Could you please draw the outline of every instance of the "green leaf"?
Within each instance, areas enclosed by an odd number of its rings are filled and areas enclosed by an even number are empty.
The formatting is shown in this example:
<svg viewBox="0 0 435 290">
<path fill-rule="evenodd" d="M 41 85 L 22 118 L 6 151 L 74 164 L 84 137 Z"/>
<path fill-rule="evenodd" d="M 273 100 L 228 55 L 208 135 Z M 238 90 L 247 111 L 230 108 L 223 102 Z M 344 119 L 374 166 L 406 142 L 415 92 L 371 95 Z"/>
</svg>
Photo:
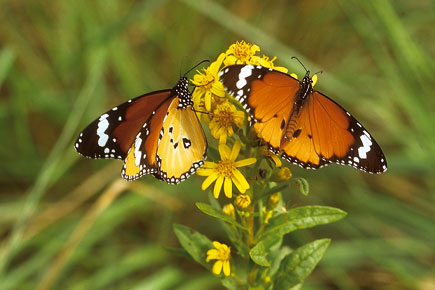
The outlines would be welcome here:
<svg viewBox="0 0 435 290">
<path fill-rule="evenodd" d="M 221 211 L 207 204 L 198 202 L 199 203 L 196 203 L 197 208 L 201 210 L 204 213 L 213 217 L 217 218 L 221 220 L 229 223 L 233 225 L 246 230 L 246 228 L 241 225 L 235 220 L 231 217 L 225 214 Z"/>
<path fill-rule="evenodd" d="M 274 289 L 289 289 L 303 282 L 305 278 L 309 275 L 321 259 L 330 243 L 330 239 L 321 239 L 307 244 L 297 249 L 291 253 L 282 261 L 278 272 L 275 277 Z"/>
<path fill-rule="evenodd" d="M 299 184 L 299 189 L 302 195 L 307 196 L 309 192 L 309 185 L 306 179 L 299 177 L 295 178 L 292 178 L 293 182 L 295 182 Z"/>
<path fill-rule="evenodd" d="M 344 217 L 347 213 L 339 209 L 325 206 L 305 206 L 292 209 L 286 212 L 273 217 L 269 222 L 259 240 L 270 235 L 276 236 L 277 235 L 284 235 L 296 230 L 308 228 L 337 221 Z"/>
<path fill-rule="evenodd" d="M 236 282 L 234 278 L 230 277 L 224 277 L 220 279 L 223 286 L 228 289 L 232 290 L 236 290 L 240 289 L 238 284 Z"/>
<path fill-rule="evenodd" d="M 270 267 L 273 261 L 270 257 L 273 252 L 279 250 L 279 246 L 281 245 L 282 241 L 282 236 L 269 236 L 265 239 L 260 241 L 251 249 L 249 253 L 252 260 L 257 264 L 264 267 Z"/>
<path fill-rule="evenodd" d="M 173 227 L 175 233 L 180 243 L 183 247 L 195 261 L 202 265 L 206 268 L 210 270 L 211 268 L 211 264 L 206 263 L 206 252 L 210 249 L 214 248 L 212 242 L 205 236 L 199 233 L 194 231 L 188 227 L 183 225 L 178 224 L 174 224 Z"/>
</svg>

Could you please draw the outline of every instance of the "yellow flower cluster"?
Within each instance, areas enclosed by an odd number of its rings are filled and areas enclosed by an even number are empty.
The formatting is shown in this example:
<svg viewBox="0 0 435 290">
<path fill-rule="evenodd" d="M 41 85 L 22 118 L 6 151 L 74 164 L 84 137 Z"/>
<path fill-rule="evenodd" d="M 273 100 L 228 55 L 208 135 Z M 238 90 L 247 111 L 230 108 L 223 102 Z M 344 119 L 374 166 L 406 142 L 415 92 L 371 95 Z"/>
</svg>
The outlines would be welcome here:
<svg viewBox="0 0 435 290">
<path fill-rule="evenodd" d="M 203 120 L 208 124 L 212 136 L 219 141 L 219 150 L 221 161 L 216 163 L 206 161 L 203 167 L 197 171 L 197 175 L 207 176 L 202 185 L 202 189 L 205 190 L 214 182 L 213 197 L 218 198 L 223 185 L 226 198 L 232 198 L 232 185 L 233 183 L 241 194 L 245 193 L 250 187 L 244 175 L 236 168 L 250 165 L 256 162 L 256 158 L 249 158 L 236 161 L 241 147 L 240 141 L 235 141 L 232 150 L 226 145 L 228 137 L 232 136 L 236 133 L 238 128 L 241 128 L 245 120 L 245 113 L 237 109 L 232 98 L 227 98 L 222 84 L 219 80 L 219 72 L 226 66 L 237 64 L 245 64 L 260 65 L 264 67 L 271 68 L 287 73 L 287 69 L 283 67 L 278 67 L 273 64 L 277 57 L 270 58 L 264 55 L 262 56 L 256 55 L 261 51 L 259 46 L 241 41 L 231 45 L 225 52 L 220 54 L 217 59 L 206 68 L 197 71 L 193 78 L 192 83 L 196 87 L 193 93 L 193 100 L 196 111 L 204 117 Z M 281 162 L 279 158 L 265 149 L 263 156 L 270 158 L 280 168 Z"/>
<path fill-rule="evenodd" d="M 207 112 L 212 120 L 208 122 L 214 138 L 218 139 L 221 144 L 225 144 L 227 137 L 231 137 L 234 133 L 234 127 L 241 128 L 245 117 L 244 112 L 237 110 L 235 106 L 231 104 L 229 99 L 225 98 L 225 91 L 223 86 L 219 79 L 219 72 L 223 67 L 236 64 L 248 64 L 259 65 L 284 72 L 289 71 L 283 67 L 278 67 L 274 65 L 275 57 L 271 59 L 267 56 L 260 57 L 255 54 L 260 51 L 259 46 L 242 41 L 231 45 L 225 53 L 221 53 L 215 61 L 211 63 L 209 67 L 202 69 L 202 71 L 197 70 L 197 74 L 194 75 L 192 82 L 196 87 L 192 95 L 196 110 L 200 112 Z"/>
</svg>

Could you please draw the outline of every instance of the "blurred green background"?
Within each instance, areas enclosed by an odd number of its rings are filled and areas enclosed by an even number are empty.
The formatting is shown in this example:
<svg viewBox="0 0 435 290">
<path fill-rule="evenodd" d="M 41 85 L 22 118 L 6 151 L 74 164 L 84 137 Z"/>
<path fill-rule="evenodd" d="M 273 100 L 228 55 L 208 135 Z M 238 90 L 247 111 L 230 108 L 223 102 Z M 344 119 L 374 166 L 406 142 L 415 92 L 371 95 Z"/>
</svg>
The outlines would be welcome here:
<svg viewBox="0 0 435 290">
<path fill-rule="evenodd" d="M 348 212 L 346 219 L 333 224 L 291 234 L 285 241 L 291 247 L 319 238 L 330 237 L 333 241 L 323 260 L 305 283 L 304 289 L 435 289 L 435 224 L 434 219 L 435 155 L 434 112 L 435 2 L 431 0 L 411 1 L 358 1 L 354 0 L 308 1 L 197 1 L 193 0 L 165 1 L 102 0 L 94 1 L 16 1 L 0 1 L 0 183 L 0 289 L 221 289 L 220 281 L 193 262 L 166 250 L 179 246 L 172 231 L 172 223 L 182 223 L 198 230 L 212 239 L 226 241 L 222 231 L 212 218 L 206 217 L 194 206 L 194 202 L 207 200 L 207 193 L 200 190 L 201 177 L 195 176 L 177 186 L 171 186 L 148 176 L 134 183 L 120 182 L 121 161 L 84 159 L 74 151 L 73 142 L 80 130 L 107 109 L 142 93 L 172 87 L 177 82 L 183 57 L 188 55 L 182 71 L 204 59 L 214 59 L 235 41 L 244 40 L 260 45 L 263 54 L 278 57 L 277 65 L 283 65 L 302 75 L 301 65 L 290 59 L 295 54 L 313 71 L 324 70 L 316 87 L 340 103 L 362 122 L 380 144 L 388 160 L 389 170 L 383 175 L 369 175 L 348 167 L 333 165 L 318 171 L 309 171 L 290 165 L 294 175 L 306 178 L 310 185 L 310 196 L 302 197 L 295 186 L 283 193 L 289 207 L 311 204 L 336 206 Z"/>
</svg>

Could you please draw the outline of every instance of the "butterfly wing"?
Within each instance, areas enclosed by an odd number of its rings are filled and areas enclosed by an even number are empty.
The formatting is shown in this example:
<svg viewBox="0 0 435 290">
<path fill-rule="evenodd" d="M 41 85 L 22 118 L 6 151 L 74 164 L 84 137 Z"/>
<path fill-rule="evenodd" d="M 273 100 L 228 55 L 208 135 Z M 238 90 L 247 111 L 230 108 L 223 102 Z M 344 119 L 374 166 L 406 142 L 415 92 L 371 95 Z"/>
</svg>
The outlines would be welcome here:
<svg viewBox="0 0 435 290">
<path fill-rule="evenodd" d="M 368 132 L 352 115 L 339 105 L 325 95 L 315 91 L 309 98 L 298 120 L 297 127 L 297 136 L 283 142 L 281 148 L 284 158 L 305 168 L 318 168 L 331 162 L 344 165 L 348 165 L 369 173 L 381 173 L 387 170 L 386 159 L 380 147 L 374 139 Z"/>
<path fill-rule="evenodd" d="M 159 165 L 156 156 L 159 140 L 161 136 L 160 132 L 165 118 L 169 108 L 176 98 L 172 97 L 167 98 L 152 111 L 149 118 L 142 124 L 129 149 L 124 162 L 124 166 L 121 174 L 123 178 L 130 181 L 135 180 L 147 174 L 153 174 L 159 172 Z"/>
<path fill-rule="evenodd" d="M 155 177 L 162 179 L 168 183 L 178 183 L 184 180 L 203 165 L 203 161 L 206 157 L 207 143 L 205 135 L 197 117 L 191 106 L 181 107 L 179 105 L 178 99 L 175 99 L 169 109 L 161 130 L 159 143 L 157 153 L 157 158 L 159 166 L 159 170 Z"/>
<path fill-rule="evenodd" d="M 275 153 L 283 152 L 282 156 L 287 160 L 304 168 L 316 169 L 331 163 L 336 163 L 351 166 L 370 173 L 381 173 L 387 170 L 386 161 L 381 149 L 374 139 L 358 121 L 339 105 L 321 93 L 314 91 L 304 102 L 297 115 L 291 118 L 296 100 L 296 94 L 299 89 L 299 81 L 286 74 L 259 66 L 245 65 L 234 65 L 223 69 L 220 75 L 220 79 L 229 94 L 233 95 L 243 106 L 250 115 L 253 126 L 260 138 L 267 142 L 271 151 Z M 291 123 L 291 130 L 289 131 L 289 123 Z"/>
<path fill-rule="evenodd" d="M 260 66 L 246 65 L 233 65 L 223 69 L 220 74 L 220 79 L 229 94 L 235 97 L 242 105 L 249 114 L 255 130 L 261 139 L 268 143 L 271 148 L 276 152 L 280 146 L 281 140 L 285 132 L 290 114 L 292 110 L 296 92 L 299 87 L 299 81 L 286 74 Z"/>
<path fill-rule="evenodd" d="M 143 95 L 128 101 L 108 111 L 95 120 L 84 129 L 79 135 L 74 145 L 77 152 L 87 157 L 94 158 L 111 158 L 124 160 L 127 156 L 128 151 L 135 140 L 136 136 L 143 126 L 151 117 L 156 109 L 167 101 L 170 97 L 171 90 L 164 90 Z"/>
<path fill-rule="evenodd" d="M 191 95 L 187 88 L 188 82 L 186 78 L 182 78 L 174 89 L 170 92 L 170 96 L 157 106 L 135 137 L 125 159 L 124 167 L 122 171 L 122 177 L 128 180 L 134 180 L 139 178 L 146 174 L 152 174 L 159 179 L 172 184 L 178 183 L 184 180 L 203 165 L 203 161 L 206 157 L 207 141 L 202 128 L 196 115 L 192 110 L 191 103 Z"/>
</svg>

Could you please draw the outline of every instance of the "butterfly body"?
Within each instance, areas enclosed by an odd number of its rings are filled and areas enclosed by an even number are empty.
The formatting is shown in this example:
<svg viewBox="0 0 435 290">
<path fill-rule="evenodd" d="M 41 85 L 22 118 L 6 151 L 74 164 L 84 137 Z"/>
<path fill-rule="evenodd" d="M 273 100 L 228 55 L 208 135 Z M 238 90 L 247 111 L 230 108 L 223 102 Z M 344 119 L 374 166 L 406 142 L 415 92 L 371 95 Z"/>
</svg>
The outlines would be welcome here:
<svg viewBox="0 0 435 290">
<path fill-rule="evenodd" d="M 267 143 L 271 151 L 276 154 L 282 153 L 283 158 L 304 168 L 311 169 L 316 169 L 332 163 L 352 166 L 369 173 L 382 173 L 387 169 L 384 155 L 378 144 L 363 126 L 348 112 L 334 101 L 313 88 L 313 81 L 308 70 L 301 82 L 284 73 L 260 66 L 246 65 L 233 65 L 223 69 L 220 74 L 220 79 L 229 94 L 233 95 L 242 105 L 250 116 L 252 125 L 260 139 Z"/>
<path fill-rule="evenodd" d="M 92 158 L 109 158 L 125 160 L 121 176 L 127 180 L 135 180 L 147 174 L 152 174 L 157 178 L 169 183 L 174 184 L 184 180 L 202 166 L 206 156 L 207 144 L 205 135 L 195 113 L 192 109 L 193 102 L 189 91 L 187 78 L 182 77 L 173 89 L 157 91 L 137 97 L 109 110 L 94 121 L 80 134 L 75 143 L 75 149 L 82 155 Z"/>
</svg>

